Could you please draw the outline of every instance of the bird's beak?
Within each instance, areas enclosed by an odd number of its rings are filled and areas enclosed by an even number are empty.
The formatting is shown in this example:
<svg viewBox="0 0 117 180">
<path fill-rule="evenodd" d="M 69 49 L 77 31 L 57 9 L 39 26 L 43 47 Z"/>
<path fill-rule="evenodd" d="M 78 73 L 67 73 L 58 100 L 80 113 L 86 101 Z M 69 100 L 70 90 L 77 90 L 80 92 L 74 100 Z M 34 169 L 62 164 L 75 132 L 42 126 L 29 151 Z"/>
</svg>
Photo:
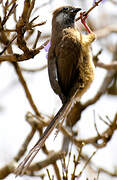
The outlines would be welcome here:
<svg viewBox="0 0 117 180">
<path fill-rule="evenodd" d="M 73 8 L 70 12 L 75 14 L 81 10 L 81 8 Z"/>
</svg>

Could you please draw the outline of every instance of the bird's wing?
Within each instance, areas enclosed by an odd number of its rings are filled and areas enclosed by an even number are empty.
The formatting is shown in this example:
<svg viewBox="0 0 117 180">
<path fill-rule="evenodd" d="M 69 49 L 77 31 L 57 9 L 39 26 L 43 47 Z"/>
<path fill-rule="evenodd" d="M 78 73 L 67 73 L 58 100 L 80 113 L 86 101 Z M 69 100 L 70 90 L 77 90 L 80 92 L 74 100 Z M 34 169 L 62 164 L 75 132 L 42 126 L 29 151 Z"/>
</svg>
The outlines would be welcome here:
<svg viewBox="0 0 117 180">
<path fill-rule="evenodd" d="M 58 74 L 58 81 L 60 86 L 62 90 L 66 97 L 68 94 L 72 86 L 74 86 L 75 81 L 78 76 L 79 71 L 78 64 L 81 54 L 81 46 L 80 42 L 74 34 L 75 33 L 67 32 L 63 37 L 59 44 L 56 47 L 55 51 L 56 59 Z"/>
<path fill-rule="evenodd" d="M 56 61 L 56 57 L 52 56 L 54 57 L 48 58 L 48 71 L 50 83 L 52 88 L 56 94 L 58 94 L 61 99 L 63 103 L 67 100 L 66 99 L 59 84 L 58 79 L 57 66 Z"/>
</svg>

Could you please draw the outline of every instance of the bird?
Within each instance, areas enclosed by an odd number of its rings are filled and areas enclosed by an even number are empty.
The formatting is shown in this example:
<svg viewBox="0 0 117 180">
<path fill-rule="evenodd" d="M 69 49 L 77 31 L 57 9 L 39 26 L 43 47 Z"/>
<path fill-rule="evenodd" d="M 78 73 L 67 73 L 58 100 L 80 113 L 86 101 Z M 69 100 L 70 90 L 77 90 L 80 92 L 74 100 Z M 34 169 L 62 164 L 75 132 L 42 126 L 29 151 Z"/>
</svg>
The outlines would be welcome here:
<svg viewBox="0 0 117 180">
<path fill-rule="evenodd" d="M 82 11 L 80 14 L 82 24 L 84 25 L 89 34 L 85 35 L 80 33 L 76 27 L 75 26 L 75 18 L 76 14 L 82 9 L 69 6 L 65 7 L 61 7 L 57 9 L 54 13 L 52 23 L 52 27 L 51 46 L 49 50 L 48 57 L 48 72 L 51 86 L 55 93 L 58 94 L 64 106 L 64 103 L 65 105 L 74 94 L 75 94 L 75 98 L 73 99 L 78 99 L 75 101 L 79 101 L 82 96 L 87 90 L 90 86 L 91 82 L 93 81 L 94 77 L 95 68 L 92 59 L 92 55 L 90 47 L 90 45 L 95 39 L 95 35 L 90 29 L 85 22 L 85 20 L 87 17 L 86 13 L 84 11 L 84 18 Z M 62 149 L 66 154 L 68 151 L 69 139 L 68 137 L 64 137 L 62 148 Z M 72 122 L 70 122 L 66 121 L 66 128 L 70 130 Z M 72 117 L 72 121 L 74 121 L 73 119 Z"/>
<path fill-rule="evenodd" d="M 85 15 L 83 19 L 83 13 L 80 13 L 82 23 L 83 23 L 87 30 L 88 30 L 89 34 L 85 35 L 80 33 L 75 27 L 75 18 L 76 14 L 82 9 L 69 6 L 64 6 L 66 7 L 61 7 L 56 10 L 53 15 L 52 26 L 51 46 L 49 50 L 48 57 L 48 72 L 51 86 L 55 93 L 58 94 L 63 104 L 71 97 L 73 96 L 74 92 L 76 92 L 76 90 L 79 90 L 76 96 L 76 97 L 80 97 L 89 87 L 91 83 L 94 78 L 94 74 L 95 68 L 92 59 L 92 54 L 90 49 L 90 45 L 95 39 L 95 35 L 89 28 L 86 24 L 85 21 L 86 17 Z"/>
<path fill-rule="evenodd" d="M 75 26 L 75 17 L 77 13 L 81 10 L 81 8 L 70 6 L 64 6 L 56 9 L 53 14 L 52 25 L 51 45 L 49 49 L 48 56 L 48 73 L 51 86 L 55 93 L 59 95 L 63 105 L 55 116 L 45 130 L 43 134 L 33 148 L 29 152 L 25 158 L 19 165 L 16 170 L 16 176 L 25 174 L 24 173 L 31 163 L 33 159 L 39 151 L 52 131 L 56 126 L 60 119 L 64 120 L 66 115 L 70 110 L 72 105 L 75 101 L 79 101 L 81 97 L 90 86 L 91 82 L 93 81 L 94 77 L 95 68 L 93 63 L 91 50 L 90 47 L 91 43 L 95 40 L 95 35 L 90 29 L 85 22 L 86 17 L 87 19 L 86 13 L 80 13 L 81 22 L 87 30 L 89 34 L 81 34 Z"/>
</svg>

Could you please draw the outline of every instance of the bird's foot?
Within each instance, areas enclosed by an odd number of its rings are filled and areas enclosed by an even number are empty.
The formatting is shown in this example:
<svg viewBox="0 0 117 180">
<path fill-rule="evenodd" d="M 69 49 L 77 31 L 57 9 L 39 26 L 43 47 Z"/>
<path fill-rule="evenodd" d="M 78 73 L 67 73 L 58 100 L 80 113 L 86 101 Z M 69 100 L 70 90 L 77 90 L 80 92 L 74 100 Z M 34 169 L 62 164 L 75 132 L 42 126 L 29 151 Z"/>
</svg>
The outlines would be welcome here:
<svg viewBox="0 0 117 180">
<path fill-rule="evenodd" d="M 82 23 L 89 33 L 91 33 L 92 32 L 90 28 L 88 26 L 85 21 L 87 17 L 87 13 L 85 12 L 81 12 L 80 15 L 81 21 Z"/>
</svg>

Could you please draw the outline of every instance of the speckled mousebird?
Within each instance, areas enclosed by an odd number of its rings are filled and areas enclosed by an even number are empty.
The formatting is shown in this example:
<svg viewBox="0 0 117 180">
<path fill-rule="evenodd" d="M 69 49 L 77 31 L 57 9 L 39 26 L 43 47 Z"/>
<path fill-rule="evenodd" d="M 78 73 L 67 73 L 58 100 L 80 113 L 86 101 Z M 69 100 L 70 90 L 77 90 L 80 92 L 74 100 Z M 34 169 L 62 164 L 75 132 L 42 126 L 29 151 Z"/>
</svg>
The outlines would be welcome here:
<svg viewBox="0 0 117 180">
<path fill-rule="evenodd" d="M 19 165 L 16 170 L 16 175 L 23 175 L 26 170 L 29 166 L 33 159 L 39 151 L 44 144 L 49 135 L 57 124 L 60 119 L 64 118 L 64 116 L 70 109 L 71 104 L 73 99 L 80 100 L 80 98 L 83 94 L 88 88 L 94 78 L 94 66 L 90 49 L 90 44 L 95 40 L 95 35 L 88 27 L 85 22 L 85 17 L 81 12 L 81 21 L 87 29 L 89 33 L 88 35 L 84 35 L 79 32 L 75 27 L 75 17 L 78 11 L 82 9 L 70 6 L 65 6 L 55 10 L 53 14 L 52 27 L 51 46 L 49 50 L 48 59 L 48 69 L 50 82 L 53 89 L 55 93 L 59 95 L 63 103 L 63 106 L 52 120 L 36 144 L 30 151 L 23 161 Z"/>
<path fill-rule="evenodd" d="M 50 82 L 53 89 L 55 93 L 59 95 L 63 103 L 65 103 L 69 97 L 73 95 L 75 91 L 79 89 L 78 94 L 75 96 L 81 96 L 87 89 L 91 83 L 94 77 L 94 65 L 92 61 L 92 57 L 90 49 L 90 44 L 93 42 L 95 38 L 95 34 L 87 27 L 85 28 L 88 28 L 89 34 L 87 35 L 82 35 L 75 27 L 75 14 L 82 9 L 69 6 L 65 6 L 67 7 L 62 7 L 57 9 L 53 14 L 52 27 L 51 46 L 49 50 L 48 57 L 48 69 Z M 83 19 L 82 17 L 82 22 L 85 23 Z"/>
</svg>

